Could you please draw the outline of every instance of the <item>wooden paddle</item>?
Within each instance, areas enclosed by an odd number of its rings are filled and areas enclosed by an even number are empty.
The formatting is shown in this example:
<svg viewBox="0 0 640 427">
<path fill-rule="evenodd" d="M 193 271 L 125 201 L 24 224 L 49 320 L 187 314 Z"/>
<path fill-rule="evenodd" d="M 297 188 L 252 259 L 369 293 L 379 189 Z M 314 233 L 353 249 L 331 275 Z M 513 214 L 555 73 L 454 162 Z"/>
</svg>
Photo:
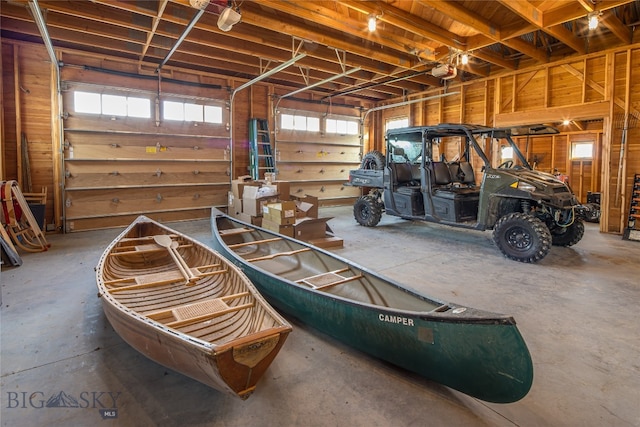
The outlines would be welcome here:
<svg viewBox="0 0 640 427">
<path fill-rule="evenodd" d="M 166 248 L 169 252 L 175 263 L 178 267 L 181 273 L 184 277 L 187 283 L 197 279 L 193 274 L 180 255 L 176 250 L 178 246 L 178 242 L 172 240 L 170 236 L 166 235 L 154 235 L 153 238 L 156 244 Z"/>
</svg>

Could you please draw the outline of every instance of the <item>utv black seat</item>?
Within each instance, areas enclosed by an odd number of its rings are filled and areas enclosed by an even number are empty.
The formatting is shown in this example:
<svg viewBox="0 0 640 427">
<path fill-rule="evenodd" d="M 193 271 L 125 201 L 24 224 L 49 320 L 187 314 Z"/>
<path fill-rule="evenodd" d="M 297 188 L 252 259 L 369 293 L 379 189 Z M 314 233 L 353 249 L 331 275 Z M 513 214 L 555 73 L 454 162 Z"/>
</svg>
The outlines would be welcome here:
<svg viewBox="0 0 640 427">
<path fill-rule="evenodd" d="M 407 194 L 411 194 L 416 192 L 420 192 L 420 183 L 414 179 L 412 169 L 412 165 L 409 163 L 394 163 L 391 165 L 394 172 L 396 178 L 397 186 L 396 191 L 400 193 Z"/>
<path fill-rule="evenodd" d="M 467 185 L 467 186 L 475 184 L 475 177 L 473 169 L 471 163 L 464 161 L 460 162 L 453 162 L 448 165 L 451 177 L 453 183 L 457 183 Z"/>
</svg>

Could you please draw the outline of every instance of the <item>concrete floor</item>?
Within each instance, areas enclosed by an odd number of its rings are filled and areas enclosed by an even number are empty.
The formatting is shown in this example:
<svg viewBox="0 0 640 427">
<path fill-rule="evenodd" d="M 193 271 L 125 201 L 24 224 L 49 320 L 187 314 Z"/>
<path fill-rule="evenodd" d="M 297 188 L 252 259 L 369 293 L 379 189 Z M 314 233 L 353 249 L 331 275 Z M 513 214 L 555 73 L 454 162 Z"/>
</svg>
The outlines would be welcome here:
<svg viewBox="0 0 640 427">
<path fill-rule="evenodd" d="M 527 397 L 513 404 L 492 404 L 480 401 L 366 356 L 290 318 L 294 331 L 254 393 L 247 401 L 229 397 L 148 360 L 121 340 L 106 321 L 96 294 L 94 268 L 103 249 L 121 230 L 109 230 L 47 236 L 53 247 L 46 253 L 24 254 L 22 267 L 2 269 L 0 418 L 3 426 L 250 426 L 640 426 L 640 242 L 621 241 L 620 236 L 600 234 L 596 224 L 587 224 L 585 238 L 573 248 L 554 248 L 542 262 L 532 265 L 506 260 L 492 244 L 490 233 L 461 230 L 385 217 L 375 229 L 357 226 L 348 207 L 321 208 L 321 215 L 335 217 L 329 223 L 346 245 L 335 252 L 436 298 L 514 316 L 530 350 L 534 365 L 534 384 Z M 208 220 L 169 224 L 205 243 L 212 242 Z M 62 392 L 77 399 L 78 408 L 46 408 L 46 400 Z M 117 413 L 102 414 L 100 409 L 116 407 Z"/>
</svg>

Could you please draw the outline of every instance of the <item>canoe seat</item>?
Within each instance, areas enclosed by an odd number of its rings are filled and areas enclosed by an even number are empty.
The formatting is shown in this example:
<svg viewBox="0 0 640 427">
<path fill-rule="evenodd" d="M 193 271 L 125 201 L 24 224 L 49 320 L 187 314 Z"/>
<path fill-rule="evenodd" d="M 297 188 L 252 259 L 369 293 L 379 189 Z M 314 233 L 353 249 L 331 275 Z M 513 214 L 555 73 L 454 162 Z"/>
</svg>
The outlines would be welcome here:
<svg viewBox="0 0 640 427">
<path fill-rule="evenodd" d="M 172 313 L 177 321 L 193 318 L 228 309 L 230 307 L 220 298 L 203 301 L 178 307 L 172 310 Z"/>
<path fill-rule="evenodd" d="M 303 283 L 317 290 L 321 290 L 352 281 L 361 279 L 364 275 L 360 274 L 348 277 L 343 276 L 336 273 L 347 271 L 348 267 L 343 269 L 324 273 L 298 280 L 297 283 Z"/>
<path fill-rule="evenodd" d="M 301 281 L 315 289 L 339 281 L 344 280 L 344 277 L 340 275 L 333 272 L 329 272 L 319 275 L 318 275 L 303 279 L 304 280 Z"/>
<path fill-rule="evenodd" d="M 161 310 L 145 313 L 148 318 L 155 320 L 168 326 L 176 328 L 203 321 L 206 321 L 230 313 L 253 307 L 254 303 L 253 301 L 233 306 L 229 306 L 226 301 L 250 295 L 249 291 L 235 294 L 229 295 L 218 298 L 205 300 Z"/>
</svg>

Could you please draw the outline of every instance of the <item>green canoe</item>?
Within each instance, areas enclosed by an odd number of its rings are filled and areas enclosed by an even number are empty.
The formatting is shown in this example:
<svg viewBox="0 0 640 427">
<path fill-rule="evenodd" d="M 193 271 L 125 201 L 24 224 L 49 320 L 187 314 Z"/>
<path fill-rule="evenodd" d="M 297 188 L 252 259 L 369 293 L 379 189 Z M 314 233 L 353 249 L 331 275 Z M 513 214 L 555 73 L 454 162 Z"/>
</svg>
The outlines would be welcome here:
<svg viewBox="0 0 640 427">
<path fill-rule="evenodd" d="M 529 351 L 512 317 L 448 303 L 422 295 L 402 285 L 336 255 L 305 243 L 234 219 L 214 208 L 212 212 L 211 223 L 215 249 L 241 268 L 267 300 L 276 308 L 357 349 L 469 395 L 489 402 L 508 403 L 517 401 L 527 394 L 532 384 L 533 368 Z"/>
</svg>

